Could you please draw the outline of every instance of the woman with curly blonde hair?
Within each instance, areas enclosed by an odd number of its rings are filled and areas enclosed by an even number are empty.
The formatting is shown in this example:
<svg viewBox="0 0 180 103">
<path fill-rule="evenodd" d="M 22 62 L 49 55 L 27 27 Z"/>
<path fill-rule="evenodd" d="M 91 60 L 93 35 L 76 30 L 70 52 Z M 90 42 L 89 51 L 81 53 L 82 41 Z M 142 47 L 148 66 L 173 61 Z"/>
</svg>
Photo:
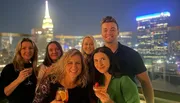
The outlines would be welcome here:
<svg viewBox="0 0 180 103">
<path fill-rule="evenodd" d="M 53 68 L 51 72 L 40 84 L 35 97 L 33 103 L 48 103 L 52 101 L 52 103 L 61 102 L 61 100 L 55 100 L 56 92 L 57 91 L 59 87 L 63 87 L 67 89 L 68 89 L 69 95 L 68 103 L 89 103 L 88 90 L 86 86 L 87 85 L 88 77 L 88 72 L 87 68 L 83 59 L 83 57 L 80 51 L 76 49 L 70 49 L 54 64 L 52 68 Z"/>
<path fill-rule="evenodd" d="M 31 39 L 27 38 L 23 38 L 17 45 L 14 58 L 13 61 L 13 63 L 7 64 L 4 68 L 1 74 L 2 83 L 0 84 L 2 85 L 4 89 L 4 93 L 9 101 L 9 103 L 29 103 L 33 101 L 36 84 L 36 78 L 35 74 L 36 70 L 38 49 L 37 48 L 35 44 Z"/>
</svg>

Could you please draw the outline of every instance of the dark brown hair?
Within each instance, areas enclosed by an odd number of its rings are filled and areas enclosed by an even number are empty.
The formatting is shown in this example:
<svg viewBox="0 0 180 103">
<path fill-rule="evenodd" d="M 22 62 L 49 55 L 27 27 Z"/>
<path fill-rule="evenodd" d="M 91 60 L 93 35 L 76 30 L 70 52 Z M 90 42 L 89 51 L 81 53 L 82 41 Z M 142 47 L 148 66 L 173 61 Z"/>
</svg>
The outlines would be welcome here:
<svg viewBox="0 0 180 103">
<path fill-rule="evenodd" d="M 51 66 L 53 62 L 49 55 L 48 50 L 48 46 L 53 43 L 56 44 L 56 45 L 60 51 L 61 53 L 58 59 L 63 55 L 63 53 L 62 46 L 60 45 L 61 44 L 56 41 L 52 41 L 50 42 L 49 42 L 46 48 L 45 58 L 44 59 L 43 63 L 44 65 L 49 67 L 50 66 Z"/>
<path fill-rule="evenodd" d="M 108 73 L 115 77 L 119 77 L 121 75 L 120 68 L 117 63 L 115 56 L 111 50 L 107 47 L 103 46 L 105 47 L 100 47 L 94 50 L 92 57 L 92 61 L 93 73 L 93 77 L 94 75 L 93 79 L 93 83 L 98 82 L 102 84 L 100 80 L 104 75 L 97 70 L 94 65 L 94 56 L 95 54 L 100 52 L 106 54 L 109 59 L 110 63 L 110 66 L 108 70 Z"/>
<path fill-rule="evenodd" d="M 116 24 L 118 29 L 119 29 L 119 27 L 117 21 L 115 20 L 116 19 L 111 16 L 108 16 L 104 17 L 101 21 L 101 27 L 102 25 L 102 24 L 112 22 Z"/>
</svg>

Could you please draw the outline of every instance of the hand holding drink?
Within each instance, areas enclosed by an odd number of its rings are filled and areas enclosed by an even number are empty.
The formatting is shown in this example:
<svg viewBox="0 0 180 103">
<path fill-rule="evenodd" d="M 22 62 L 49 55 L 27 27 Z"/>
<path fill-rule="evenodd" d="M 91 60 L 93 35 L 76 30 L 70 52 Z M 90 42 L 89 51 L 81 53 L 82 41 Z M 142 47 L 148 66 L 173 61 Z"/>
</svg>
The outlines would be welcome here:
<svg viewBox="0 0 180 103">
<path fill-rule="evenodd" d="M 58 89 L 56 93 L 56 100 L 59 101 L 67 102 L 68 100 L 68 90 L 62 87 L 58 88 Z"/>
<path fill-rule="evenodd" d="M 98 82 L 97 81 L 93 87 L 93 91 L 94 90 L 96 96 L 100 99 L 102 103 L 113 103 L 113 102 L 109 96 L 108 92 L 107 94 L 107 88 L 106 90 L 105 86 L 100 86 Z"/>
<path fill-rule="evenodd" d="M 96 92 L 106 92 L 106 90 L 104 86 L 100 86 L 98 82 L 97 81 L 93 87 L 93 90 Z"/>
</svg>

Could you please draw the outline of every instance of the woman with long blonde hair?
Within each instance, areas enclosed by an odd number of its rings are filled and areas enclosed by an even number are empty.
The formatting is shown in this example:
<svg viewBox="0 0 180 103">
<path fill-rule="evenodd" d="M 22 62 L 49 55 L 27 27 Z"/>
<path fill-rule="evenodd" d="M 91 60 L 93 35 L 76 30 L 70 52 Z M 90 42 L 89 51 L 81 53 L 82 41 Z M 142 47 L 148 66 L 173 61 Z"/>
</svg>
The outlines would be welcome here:
<svg viewBox="0 0 180 103">
<path fill-rule="evenodd" d="M 2 85 L 4 89 L 4 93 L 6 96 L 9 102 L 10 103 L 29 103 L 33 101 L 35 91 L 36 83 L 36 75 L 35 77 L 37 62 L 37 58 L 38 50 L 35 44 L 31 39 L 27 38 L 23 38 L 17 45 L 14 58 L 12 63 L 6 65 L 3 69 L 1 75 L 1 80 L 2 78 L 1 85 Z"/>
</svg>

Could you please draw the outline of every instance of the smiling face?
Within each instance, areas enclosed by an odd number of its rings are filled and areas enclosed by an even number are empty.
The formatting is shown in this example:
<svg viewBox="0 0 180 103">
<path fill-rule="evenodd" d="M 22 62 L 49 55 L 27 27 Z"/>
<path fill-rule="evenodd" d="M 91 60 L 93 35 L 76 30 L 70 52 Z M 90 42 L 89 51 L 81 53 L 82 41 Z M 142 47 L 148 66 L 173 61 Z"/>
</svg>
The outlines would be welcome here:
<svg viewBox="0 0 180 103">
<path fill-rule="evenodd" d="M 61 51 L 57 46 L 55 43 L 50 43 L 52 44 L 49 44 L 48 48 L 48 52 L 49 56 L 53 62 L 57 61 L 57 60 L 60 56 L 61 55 Z"/>
<path fill-rule="evenodd" d="M 21 43 L 21 48 L 20 53 L 25 62 L 29 62 L 32 57 L 33 57 L 34 53 L 34 49 L 32 43 L 28 41 L 25 41 Z"/>
<path fill-rule="evenodd" d="M 96 54 L 95 52 L 93 59 L 94 57 L 93 61 L 94 59 L 94 65 L 97 70 L 101 73 L 103 74 L 107 72 L 108 72 L 110 65 L 110 61 L 107 55 L 106 54 L 101 52 L 97 52 Z"/>
<path fill-rule="evenodd" d="M 112 22 L 106 22 L 108 23 L 103 23 L 101 27 L 101 33 L 102 37 L 105 42 L 106 43 L 110 43 L 117 42 L 118 35 L 119 33 L 116 23 Z"/>
<path fill-rule="evenodd" d="M 67 77 L 72 80 L 75 80 L 80 74 L 82 70 L 82 61 L 80 55 L 77 54 L 71 57 L 70 58 L 67 62 L 67 63 L 65 67 L 66 77 Z"/>
<path fill-rule="evenodd" d="M 94 48 L 94 44 L 92 39 L 88 37 L 86 38 L 85 38 L 82 45 L 83 51 L 87 54 L 91 54 L 93 52 Z"/>
</svg>

